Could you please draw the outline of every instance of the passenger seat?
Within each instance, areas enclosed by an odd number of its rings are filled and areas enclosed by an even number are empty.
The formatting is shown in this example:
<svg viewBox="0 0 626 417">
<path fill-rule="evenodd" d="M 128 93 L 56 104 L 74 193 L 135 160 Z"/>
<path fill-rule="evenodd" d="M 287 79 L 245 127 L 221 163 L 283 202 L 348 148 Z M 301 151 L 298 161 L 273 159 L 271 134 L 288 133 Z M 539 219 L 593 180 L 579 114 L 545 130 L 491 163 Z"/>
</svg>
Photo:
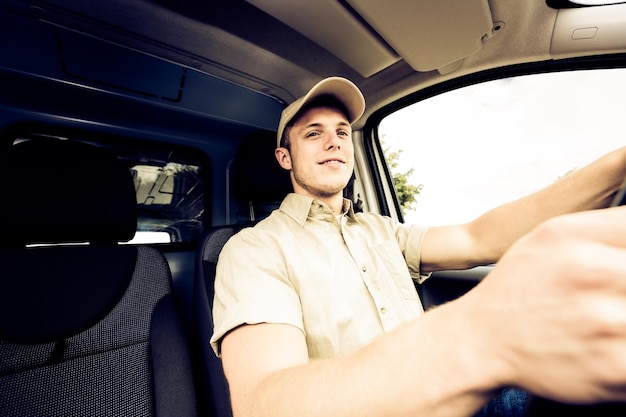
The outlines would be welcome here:
<svg viewBox="0 0 626 417">
<path fill-rule="evenodd" d="M 3 221 L 0 238 L 0 416 L 197 416 L 195 387 L 188 343 L 173 297 L 170 271 L 164 256 L 153 248 L 117 244 L 131 239 L 135 233 L 137 213 L 134 185 L 129 169 L 105 150 L 83 143 L 46 139 L 18 143 L 0 156 L 3 175 L 0 217 Z"/>
</svg>

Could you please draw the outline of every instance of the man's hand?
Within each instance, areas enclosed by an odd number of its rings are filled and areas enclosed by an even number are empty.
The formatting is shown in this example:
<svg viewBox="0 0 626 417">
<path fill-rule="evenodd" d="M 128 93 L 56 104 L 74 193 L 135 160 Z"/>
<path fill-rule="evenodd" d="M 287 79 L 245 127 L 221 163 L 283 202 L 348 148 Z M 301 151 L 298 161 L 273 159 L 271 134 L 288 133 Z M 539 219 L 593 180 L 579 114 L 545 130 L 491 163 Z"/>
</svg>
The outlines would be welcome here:
<svg viewBox="0 0 626 417">
<path fill-rule="evenodd" d="M 516 243 L 502 258 L 493 272 L 471 292 L 457 302 L 472 316 L 476 334 L 484 335 L 485 355 L 493 355 L 494 365 L 502 367 L 500 384 L 518 386 L 545 397 L 566 402 L 592 402 L 606 400 L 626 400 L 626 208 L 611 208 L 558 217 L 544 223 Z"/>
</svg>

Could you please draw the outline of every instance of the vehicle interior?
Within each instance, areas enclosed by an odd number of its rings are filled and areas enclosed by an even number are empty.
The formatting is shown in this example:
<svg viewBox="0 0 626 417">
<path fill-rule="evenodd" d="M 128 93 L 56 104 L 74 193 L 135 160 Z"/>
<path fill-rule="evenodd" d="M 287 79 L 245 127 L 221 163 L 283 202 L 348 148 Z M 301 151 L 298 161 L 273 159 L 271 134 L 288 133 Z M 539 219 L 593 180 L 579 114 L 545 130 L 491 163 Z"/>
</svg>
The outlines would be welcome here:
<svg viewBox="0 0 626 417">
<path fill-rule="evenodd" d="M 289 178 L 274 160 L 275 134 L 282 109 L 325 77 L 340 76 L 352 80 L 365 95 L 366 112 L 353 126 L 355 173 L 344 193 L 358 209 L 406 220 L 379 127 L 386 116 L 412 105 L 464 87 L 526 75 L 626 68 L 626 2 L 583 0 L 397 0 L 390 3 L 372 0 L 0 0 L 0 159 L 5 169 L 1 212 L 5 217 L 0 252 L 5 267 L 0 275 L 0 414 L 25 416 L 58 415 L 184 415 L 231 416 L 229 398 L 219 359 L 210 351 L 212 278 L 221 246 L 234 233 L 267 217 L 291 189 Z M 463 271 L 442 271 L 415 287 L 427 309 L 470 291 L 493 266 Z M 504 143 L 512 131 L 497 129 L 491 124 L 477 127 L 484 136 L 497 135 Z M 557 120 L 569 109 L 552 108 L 545 117 Z M 437 142 L 442 132 L 435 131 L 422 141 Z M 599 408 L 571 407 L 597 416 Z M 613 86 L 624 98 L 625 79 Z M 602 103 L 618 110 L 623 101 Z M 430 156 L 405 154 L 416 161 Z"/>
</svg>

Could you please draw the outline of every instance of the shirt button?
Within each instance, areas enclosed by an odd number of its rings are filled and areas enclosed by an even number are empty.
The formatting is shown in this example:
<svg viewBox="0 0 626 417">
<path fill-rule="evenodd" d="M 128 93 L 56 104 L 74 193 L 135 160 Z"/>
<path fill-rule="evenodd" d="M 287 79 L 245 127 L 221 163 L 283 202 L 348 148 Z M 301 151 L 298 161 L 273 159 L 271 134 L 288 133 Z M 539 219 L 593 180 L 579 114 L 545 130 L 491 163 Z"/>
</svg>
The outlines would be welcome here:
<svg viewBox="0 0 626 417">
<path fill-rule="evenodd" d="M 387 311 L 386 307 L 382 307 L 381 306 L 380 311 L 382 314 L 386 314 L 387 312 Z"/>
<path fill-rule="evenodd" d="M 367 272 L 367 267 L 366 265 L 362 265 L 362 270 L 363 272 Z"/>
</svg>

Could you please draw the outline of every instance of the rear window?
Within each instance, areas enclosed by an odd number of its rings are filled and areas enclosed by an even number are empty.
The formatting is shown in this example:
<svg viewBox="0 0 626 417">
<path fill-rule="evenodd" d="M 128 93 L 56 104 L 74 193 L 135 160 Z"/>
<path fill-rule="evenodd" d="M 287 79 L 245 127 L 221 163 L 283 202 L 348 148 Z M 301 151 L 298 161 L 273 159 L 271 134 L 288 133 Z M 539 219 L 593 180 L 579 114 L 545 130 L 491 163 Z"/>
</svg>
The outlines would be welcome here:
<svg viewBox="0 0 626 417">
<path fill-rule="evenodd" d="M 204 172 L 202 165 L 194 161 L 185 159 L 184 155 L 171 152 L 167 158 L 154 159 L 149 162 L 138 160 L 136 154 L 126 158 L 134 180 L 138 206 L 138 226 L 136 236 L 130 243 L 156 243 L 195 242 L 203 227 L 205 188 L 202 176 Z"/>
<path fill-rule="evenodd" d="M 207 162 L 200 151 L 182 147 L 123 138 L 95 136 L 87 133 L 49 131 L 44 128 L 32 129 L 13 129 L 9 135 L 13 143 L 34 138 L 51 137 L 84 142 L 112 149 L 121 160 L 126 163 L 133 177 L 138 207 L 138 216 L 137 229 L 134 239 L 127 243 L 145 244 L 158 243 L 194 243 L 204 228 L 205 206 L 205 187 L 208 182 L 205 177 L 209 171 Z M 5 131 L 4 140 L 8 139 Z"/>
<path fill-rule="evenodd" d="M 152 164 L 138 163 L 132 163 L 130 168 L 134 180 L 138 206 L 138 228 L 135 238 L 131 243 L 146 243 L 189 242 L 194 241 L 203 227 L 204 197 L 204 187 L 201 175 L 201 166 L 189 163 L 160 161 Z"/>
</svg>

